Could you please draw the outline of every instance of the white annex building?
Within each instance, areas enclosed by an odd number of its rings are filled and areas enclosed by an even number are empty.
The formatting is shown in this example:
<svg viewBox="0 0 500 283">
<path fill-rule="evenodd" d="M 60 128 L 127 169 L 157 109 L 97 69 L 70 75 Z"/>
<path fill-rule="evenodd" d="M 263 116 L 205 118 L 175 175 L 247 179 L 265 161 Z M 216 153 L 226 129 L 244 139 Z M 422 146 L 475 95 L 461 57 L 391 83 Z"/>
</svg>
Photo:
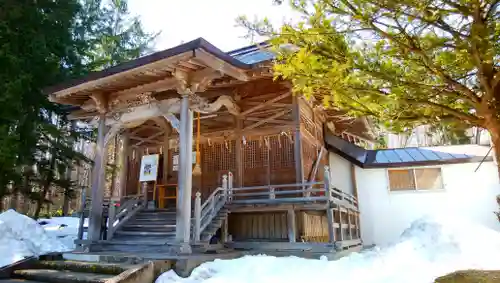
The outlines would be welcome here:
<svg viewBox="0 0 500 283">
<path fill-rule="evenodd" d="M 405 228 L 418 218 L 429 215 L 448 216 L 466 218 L 500 232 L 500 224 L 495 213 L 499 208 L 495 197 L 500 194 L 500 189 L 497 169 L 489 146 L 471 145 L 401 148 L 396 149 L 366 150 L 333 135 L 325 137 L 328 149 L 332 183 L 340 189 L 357 195 L 359 203 L 362 241 L 365 246 L 388 244 L 397 240 Z"/>
</svg>

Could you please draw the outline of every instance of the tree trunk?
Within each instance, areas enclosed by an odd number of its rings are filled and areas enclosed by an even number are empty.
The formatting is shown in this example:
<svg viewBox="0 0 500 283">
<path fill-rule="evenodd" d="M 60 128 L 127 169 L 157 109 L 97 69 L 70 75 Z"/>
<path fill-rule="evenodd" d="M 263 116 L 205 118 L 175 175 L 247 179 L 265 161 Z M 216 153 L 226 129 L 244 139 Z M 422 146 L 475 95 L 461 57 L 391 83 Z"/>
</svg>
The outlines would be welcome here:
<svg viewBox="0 0 500 283">
<path fill-rule="evenodd" d="M 488 130 L 490 134 L 491 138 L 491 146 L 493 147 L 493 151 L 494 161 L 497 167 L 499 178 L 499 183 L 500 181 L 500 167 L 498 162 L 500 159 L 500 126 L 495 128 L 491 127 Z"/>
<path fill-rule="evenodd" d="M 49 189 L 50 185 L 51 182 L 48 182 L 44 185 L 42 193 L 36 203 L 36 209 L 34 214 L 34 218 L 35 220 L 39 218 L 39 215 L 45 199 Z"/>
</svg>

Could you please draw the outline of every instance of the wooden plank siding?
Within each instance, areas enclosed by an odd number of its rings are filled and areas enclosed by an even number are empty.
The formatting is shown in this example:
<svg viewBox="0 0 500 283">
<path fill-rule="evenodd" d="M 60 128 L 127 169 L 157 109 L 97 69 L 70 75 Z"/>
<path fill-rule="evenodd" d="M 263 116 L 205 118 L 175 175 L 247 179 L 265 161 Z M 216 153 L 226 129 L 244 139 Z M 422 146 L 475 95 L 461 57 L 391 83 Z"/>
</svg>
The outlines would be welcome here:
<svg viewBox="0 0 500 283">
<path fill-rule="evenodd" d="M 288 237 L 287 216 L 286 212 L 266 212 L 264 213 L 234 213 L 229 215 L 229 234 L 232 235 L 233 241 L 246 241 L 255 240 L 278 241 L 287 241 Z"/>
</svg>

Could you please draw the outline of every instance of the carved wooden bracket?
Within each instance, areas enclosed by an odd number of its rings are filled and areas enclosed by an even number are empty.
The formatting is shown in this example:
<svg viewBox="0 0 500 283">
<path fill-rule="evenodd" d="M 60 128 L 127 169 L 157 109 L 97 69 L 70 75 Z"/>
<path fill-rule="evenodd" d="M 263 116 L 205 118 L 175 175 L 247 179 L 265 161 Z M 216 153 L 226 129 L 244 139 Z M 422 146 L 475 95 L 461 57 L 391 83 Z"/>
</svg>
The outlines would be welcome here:
<svg viewBox="0 0 500 283">
<path fill-rule="evenodd" d="M 94 103 L 95 107 L 95 108 L 99 113 L 103 114 L 108 112 L 108 108 L 107 99 L 105 95 L 101 93 L 97 93 L 99 94 L 93 94 L 90 96 Z M 90 107 L 90 103 L 86 105 Z M 88 102 L 87 100 L 86 104 Z"/>
</svg>

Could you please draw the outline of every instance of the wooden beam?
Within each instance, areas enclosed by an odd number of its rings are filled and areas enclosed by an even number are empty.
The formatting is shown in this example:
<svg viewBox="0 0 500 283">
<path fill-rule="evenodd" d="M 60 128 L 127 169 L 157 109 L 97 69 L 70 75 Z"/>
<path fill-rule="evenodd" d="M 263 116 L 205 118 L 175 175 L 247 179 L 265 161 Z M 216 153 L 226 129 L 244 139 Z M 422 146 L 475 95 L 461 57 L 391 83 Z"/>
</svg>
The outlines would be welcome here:
<svg viewBox="0 0 500 283">
<path fill-rule="evenodd" d="M 244 128 L 243 127 L 243 131 L 253 129 L 268 122 L 269 121 L 282 116 L 290 112 L 290 110 L 283 110 L 269 117 L 251 125 Z"/>
<path fill-rule="evenodd" d="M 274 120 L 269 120 L 267 123 L 279 124 L 284 125 L 295 125 L 295 122 L 293 121 L 288 120 L 284 120 L 272 119 Z M 245 120 L 249 121 L 258 122 L 262 120 L 262 118 L 248 117 L 246 117 Z"/>
<path fill-rule="evenodd" d="M 265 102 L 246 110 L 241 113 L 240 112 L 240 116 L 245 116 L 255 111 L 256 110 L 266 107 L 278 101 L 290 96 L 292 92 L 288 91 L 284 93 Z"/>
<path fill-rule="evenodd" d="M 203 62 L 204 64 L 213 69 L 221 72 L 228 75 L 241 81 L 248 81 L 249 77 L 244 70 L 237 68 L 226 62 L 201 49 L 197 49 L 194 53 L 196 58 Z"/>
<path fill-rule="evenodd" d="M 160 132 L 159 132 L 148 137 L 143 139 L 141 138 L 140 137 L 141 141 L 139 143 L 135 144 L 135 146 L 139 146 L 147 142 L 154 141 L 154 139 L 164 134 L 165 132 L 166 131 L 162 131 Z M 138 137 L 134 137 L 135 140 Z"/>
<path fill-rule="evenodd" d="M 167 90 L 172 89 L 176 87 L 178 83 L 176 78 L 170 77 L 150 83 L 143 84 L 138 86 L 127 89 L 110 94 L 111 104 L 119 104 L 120 102 L 128 100 L 136 97 L 137 95 L 148 92 L 158 92 Z"/>
<path fill-rule="evenodd" d="M 290 104 L 284 103 L 273 103 L 268 106 L 272 107 L 283 108 L 290 107 Z M 262 102 L 253 102 L 250 101 L 243 103 L 244 105 L 253 106 L 257 106 L 262 104 Z"/>
<path fill-rule="evenodd" d="M 87 89 L 93 88 L 94 89 L 99 87 L 103 85 L 111 84 L 116 80 L 134 76 L 139 73 L 147 72 L 149 70 L 161 69 L 165 69 L 168 65 L 174 62 L 181 60 L 185 60 L 192 57 L 192 50 L 187 52 L 183 53 L 167 58 L 136 68 L 128 70 L 123 72 L 119 72 L 115 74 L 80 84 L 55 92 L 56 98 L 67 96 L 73 93 Z"/>
</svg>

